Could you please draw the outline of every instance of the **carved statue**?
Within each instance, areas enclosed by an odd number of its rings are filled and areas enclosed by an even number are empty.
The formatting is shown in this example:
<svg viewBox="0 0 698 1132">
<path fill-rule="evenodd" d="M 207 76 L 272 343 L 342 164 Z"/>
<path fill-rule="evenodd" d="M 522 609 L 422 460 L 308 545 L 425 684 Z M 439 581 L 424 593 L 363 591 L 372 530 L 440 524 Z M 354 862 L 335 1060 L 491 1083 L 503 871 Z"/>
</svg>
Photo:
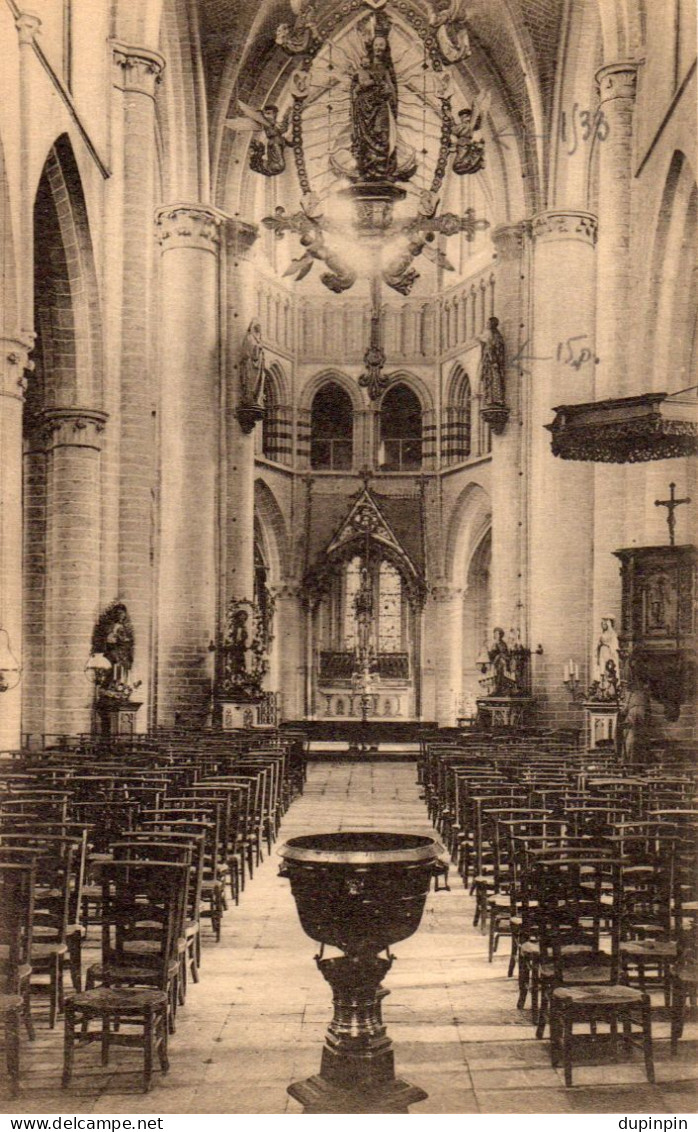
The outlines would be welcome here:
<svg viewBox="0 0 698 1132">
<path fill-rule="evenodd" d="M 437 1 L 437 7 L 430 17 L 430 25 L 434 28 L 438 46 L 445 63 L 452 64 L 468 57 L 471 53 L 470 43 L 465 16 L 466 12 L 464 0 L 447 0 L 446 4 Z"/>
<path fill-rule="evenodd" d="M 268 670 L 268 648 L 271 641 L 271 632 L 265 629 L 263 613 L 259 606 L 247 599 L 232 599 L 227 610 L 225 630 L 218 650 L 216 687 L 218 696 L 239 699 L 257 698 L 261 695 L 263 678 Z"/>
<path fill-rule="evenodd" d="M 459 176 L 477 173 L 484 167 L 485 149 L 485 142 L 478 133 L 491 100 L 489 92 L 481 92 L 474 101 L 471 107 L 465 107 L 459 111 L 457 121 L 452 117 L 449 103 L 444 104 L 445 117 L 450 127 L 451 137 L 451 148 L 454 152 L 453 171 Z"/>
<path fill-rule="evenodd" d="M 601 633 L 596 646 L 595 667 L 595 676 L 602 687 L 611 682 L 611 677 L 616 684 L 619 676 L 619 642 L 615 627 L 615 617 L 609 615 L 601 618 Z"/>
<path fill-rule="evenodd" d="M 238 105 L 244 116 L 227 119 L 225 125 L 237 131 L 254 131 L 265 135 L 265 143 L 253 138 L 250 144 L 249 166 L 252 170 L 265 176 L 272 177 L 283 173 L 286 167 L 285 148 L 293 143 L 285 135 L 290 123 L 292 110 L 288 109 L 282 119 L 278 122 L 278 108 L 274 105 L 269 105 L 259 112 L 238 99 Z"/>
<path fill-rule="evenodd" d="M 132 623 L 125 604 L 117 600 L 102 612 L 94 628 L 91 643 L 91 655 L 100 654 L 110 662 L 112 669 L 96 669 L 96 680 L 101 691 L 107 695 L 125 699 L 142 683 L 128 684 L 131 669 L 134 663 L 135 637 Z"/>
<path fill-rule="evenodd" d="M 247 405 L 260 405 L 266 371 L 264 351 L 262 343 L 262 333 L 260 321 L 254 318 L 250 323 L 242 342 L 239 361 L 240 388 L 242 401 Z"/>
<path fill-rule="evenodd" d="M 488 651 L 488 655 L 493 681 L 492 695 L 509 695 L 516 686 L 511 671 L 511 654 L 502 628 L 496 627 L 493 631 L 493 643 Z"/>
<path fill-rule="evenodd" d="M 359 26 L 361 56 L 352 73 L 350 83 L 350 149 L 346 148 L 345 138 L 331 156 L 331 165 L 337 173 L 354 181 L 407 181 L 415 174 L 417 166 L 414 150 L 403 145 L 398 136 L 398 84 L 388 36 L 390 23 L 379 15 L 368 16 Z"/>
<path fill-rule="evenodd" d="M 499 330 L 499 321 L 497 317 L 491 316 L 488 321 L 489 329 L 488 333 L 481 337 L 480 382 L 484 406 L 497 405 L 505 405 L 505 376 L 506 366 L 504 338 Z"/>
<path fill-rule="evenodd" d="M 315 19 L 314 5 L 312 0 L 290 0 L 290 5 L 295 19 L 292 26 L 287 23 L 278 24 L 275 35 L 275 42 L 291 55 L 308 54 L 313 52 L 320 42 L 320 38 Z"/>
<path fill-rule="evenodd" d="M 239 675 L 246 672 L 248 668 L 248 657 L 250 645 L 248 630 L 249 613 L 244 609 L 237 609 L 231 620 L 229 652 L 232 672 Z"/>
<path fill-rule="evenodd" d="M 370 649 L 371 635 L 373 624 L 373 587 L 368 569 L 364 565 L 361 569 L 361 578 L 360 587 L 354 598 L 354 610 L 357 627 L 357 636 L 360 655 L 367 656 Z"/>
</svg>

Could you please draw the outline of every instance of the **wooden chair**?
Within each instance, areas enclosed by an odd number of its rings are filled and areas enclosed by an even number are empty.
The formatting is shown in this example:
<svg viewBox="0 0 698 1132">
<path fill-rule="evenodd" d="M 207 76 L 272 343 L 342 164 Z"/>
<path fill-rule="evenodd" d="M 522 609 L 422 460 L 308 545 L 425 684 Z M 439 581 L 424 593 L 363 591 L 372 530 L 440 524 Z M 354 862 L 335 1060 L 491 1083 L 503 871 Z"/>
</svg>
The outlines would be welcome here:
<svg viewBox="0 0 698 1132">
<path fill-rule="evenodd" d="M 641 1030 L 646 1073 L 649 1082 L 654 1083 L 653 1053 L 649 994 L 619 983 L 619 950 L 622 904 L 622 871 L 620 862 L 606 858 L 588 858 L 582 874 L 582 861 L 551 860 L 542 866 L 541 891 L 541 977 L 543 996 L 536 1037 L 542 1036 L 547 1006 L 550 1018 L 551 1058 L 553 1066 L 563 1063 L 566 1087 L 572 1084 L 574 1024 L 589 1025 L 592 1038 L 596 1037 L 599 1022 L 608 1024 L 612 1040 L 617 1047 L 618 1027 L 622 1026 L 625 1047 L 632 1045 L 632 1026 Z M 600 941 L 600 925 L 603 917 L 610 923 L 610 950 L 603 950 Z M 603 906 L 601 899 L 603 880 L 611 882 L 611 907 Z"/>
<path fill-rule="evenodd" d="M 167 1032 L 173 1030 L 177 999 L 177 979 L 179 964 L 177 945 L 181 932 L 188 869 L 186 865 L 150 860 L 124 860 L 104 864 L 102 871 L 102 961 L 87 970 L 87 991 L 71 997 L 66 1005 L 63 1086 L 71 1080 L 75 1042 L 101 1041 L 102 1064 L 107 1065 L 111 1044 L 135 1045 L 144 1050 L 144 1091 L 150 1089 L 153 1055 L 157 1051 L 163 1071 L 167 1071 Z M 121 1025 L 141 1026 L 141 1034 L 122 1033 Z M 89 1032 L 93 1020 L 100 1024 L 100 1032 Z"/>
<path fill-rule="evenodd" d="M 64 1002 L 64 966 L 68 959 L 68 945 L 67 941 L 71 894 L 75 889 L 79 854 L 78 844 L 74 839 L 51 835 L 2 833 L 2 845 L 5 853 L 28 853 L 36 861 L 36 880 L 34 894 L 34 906 L 32 976 L 46 974 L 49 979 L 49 1027 L 53 1029 Z"/>
<path fill-rule="evenodd" d="M 30 1039 L 34 1038 L 30 1009 L 30 986 L 35 863 L 4 863 L 0 864 L 0 904 L 2 911 L 0 918 L 0 1016 L 4 1021 L 6 1062 L 12 1097 L 16 1096 L 19 1089 L 20 1063 L 20 1020 L 24 1020 Z"/>
</svg>

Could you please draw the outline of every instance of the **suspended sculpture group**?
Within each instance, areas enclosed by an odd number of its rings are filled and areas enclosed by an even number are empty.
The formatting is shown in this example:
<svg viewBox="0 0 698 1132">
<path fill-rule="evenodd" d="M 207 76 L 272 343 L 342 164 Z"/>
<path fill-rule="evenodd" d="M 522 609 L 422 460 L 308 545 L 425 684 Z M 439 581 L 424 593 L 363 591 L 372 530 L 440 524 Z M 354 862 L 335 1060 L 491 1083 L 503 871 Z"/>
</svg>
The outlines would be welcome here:
<svg viewBox="0 0 698 1132">
<path fill-rule="evenodd" d="M 340 248 L 347 231 L 327 204 L 332 194 L 349 197 L 354 207 L 354 226 L 360 237 L 390 237 L 390 249 L 382 259 L 374 250 L 367 260 L 370 278 L 377 276 L 398 293 L 408 295 L 419 276 L 413 262 L 422 255 L 443 270 L 454 270 L 444 251 L 434 246 L 438 235 L 450 236 L 462 231 L 468 241 L 487 224 L 469 208 L 461 215 L 439 212 L 439 192 L 449 163 L 458 176 L 473 174 L 484 168 L 485 144 L 479 133 L 488 104 L 484 97 L 453 115 L 448 68 L 466 58 L 471 51 L 462 0 L 438 1 L 428 23 L 412 22 L 423 43 L 424 57 L 418 68 L 393 58 L 388 0 L 354 0 L 349 6 L 360 15 L 344 46 L 333 45 L 340 62 L 334 62 L 332 40 L 319 31 L 313 0 L 291 0 L 293 22 L 284 22 L 276 28 L 275 42 L 299 62 L 292 78 L 292 105 L 281 117 L 275 104 L 257 110 L 238 98 L 239 115 L 228 120 L 230 128 L 255 132 L 249 151 L 249 168 L 269 178 L 285 172 L 287 149 L 292 151 L 301 189 L 300 210 L 289 214 L 281 207 L 262 221 L 281 238 L 288 231 L 298 235 L 303 253 L 292 260 L 285 274 L 298 282 L 307 275 L 316 261 L 324 265 L 321 282 L 334 292 L 344 292 L 356 282 L 357 271 Z M 417 98 L 426 112 L 438 117 L 440 137 L 429 187 L 418 194 L 415 214 L 396 223 L 393 219 L 393 205 L 407 196 L 404 187 L 420 170 L 423 182 L 428 179 L 426 137 L 419 152 L 406 138 L 400 100 Z M 328 121 L 327 162 L 320 188 L 311 185 L 309 152 L 318 148 L 317 128 L 308 140 L 304 130 L 310 108 L 319 101 Z M 338 106 L 344 108 L 340 122 L 332 117 Z M 321 65 L 317 55 L 326 47 Z"/>
</svg>

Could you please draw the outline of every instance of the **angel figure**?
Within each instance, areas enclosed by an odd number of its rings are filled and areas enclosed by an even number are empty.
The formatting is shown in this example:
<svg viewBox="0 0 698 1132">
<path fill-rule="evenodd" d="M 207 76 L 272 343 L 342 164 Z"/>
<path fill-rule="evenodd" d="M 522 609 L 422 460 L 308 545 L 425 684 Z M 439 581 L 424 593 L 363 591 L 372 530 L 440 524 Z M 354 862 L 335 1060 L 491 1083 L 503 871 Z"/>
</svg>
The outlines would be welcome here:
<svg viewBox="0 0 698 1132">
<path fill-rule="evenodd" d="M 290 0 L 290 5 L 295 19 L 293 25 L 282 23 L 277 27 L 275 35 L 275 42 L 291 55 L 310 54 L 319 46 L 321 41 L 315 20 L 314 3 L 310 0 Z"/>
<path fill-rule="evenodd" d="M 238 99 L 238 104 L 243 116 L 226 119 L 226 125 L 234 130 L 264 133 L 266 141 L 262 142 L 254 138 L 250 145 L 249 165 L 252 170 L 268 177 L 276 176 L 284 172 L 286 165 L 285 148 L 293 143 L 285 136 L 290 123 L 292 110 L 288 109 L 280 121 L 278 119 L 278 106 L 268 105 L 259 112 Z"/>
<path fill-rule="evenodd" d="M 451 131 L 452 147 L 455 152 L 453 171 L 458 175 L 472 174 L 481 170 L 484 165 L 484 139 L 475 136 L 481 126 L 483 118 L 489 104 L 489 94 L 477 96 L 471 107 L 466 107 L 459 112 L 457 122 L 452 121 Z"/>
<path fill-rule="evenodd" d="M 470 56 L 471 50 L 466 20 L 466 12 L 464 0 L 449 0 L 445 3 L 437 1 L 437 7 L 430 17 L 430 25 L 434 28 L 439 49 L 445 63 L 453 64 Z"/>
</svg>

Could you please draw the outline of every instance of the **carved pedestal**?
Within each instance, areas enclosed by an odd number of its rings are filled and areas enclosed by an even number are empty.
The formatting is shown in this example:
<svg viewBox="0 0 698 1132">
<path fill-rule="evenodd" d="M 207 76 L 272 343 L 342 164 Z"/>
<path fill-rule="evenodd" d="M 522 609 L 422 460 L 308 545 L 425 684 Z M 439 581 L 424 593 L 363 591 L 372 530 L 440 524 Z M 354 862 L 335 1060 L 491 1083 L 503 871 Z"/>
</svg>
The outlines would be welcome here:
<svg viewBox="0 0 698 1132">
<path fill-rule="evenodd" d="M 486 730 L 511 729 L 518 729 L 530 725 L 534 701 L 532 697 L 522 696 L 492 696 L 477 700 L 478 718 L 478 725 Z"/>
<path fill-rule="evenodd" d="M 225 731 L 241 729 L 248 729 L 259 726 L 259 717 L 260 701 L 246 701 L 221 700 L 216 703 L 214 715 L 214 723 Z"/>
<path fill-rule="evenodd" d="M 104 700 L 97 704 L 96 711 L 100 726 L 101 734 L 109 736 L 126 736 L 133 735 L 136 730 L 136 719 L 138 711 L 142 705 L 140 702 L 127 701 L 121 702 L 111 702 Z"/>
<path fill-rule="evenodd" d="M 616 739 L 617 722 L 619 709 L 617 703 L 606 703 L 591 701 L 585 701 L 583 705 L 585 716 L 586 743 L 589 750 L 593 750 L 600 747 L 609 748 L 615 747 Z"/>
<path fill-rule="evenodd" d="M 342 957 L 330 959 L 317 959 L 317 965 L 333 991 L 334 1016 L 328 1028 L 319 1074 L 289 1086 L 288 1092 L 304 1106 L 304 1113 L 407 1113 L 409 1105 L 425 1099 L 427 1095 L 423 1090 L 395 1077 L 393 1047 L 382 1020 L 381 1003 L 389 992 L 379 984 L 392 965 L 392 959 L 373 957 L 362 959 Z"/>
</svg>

